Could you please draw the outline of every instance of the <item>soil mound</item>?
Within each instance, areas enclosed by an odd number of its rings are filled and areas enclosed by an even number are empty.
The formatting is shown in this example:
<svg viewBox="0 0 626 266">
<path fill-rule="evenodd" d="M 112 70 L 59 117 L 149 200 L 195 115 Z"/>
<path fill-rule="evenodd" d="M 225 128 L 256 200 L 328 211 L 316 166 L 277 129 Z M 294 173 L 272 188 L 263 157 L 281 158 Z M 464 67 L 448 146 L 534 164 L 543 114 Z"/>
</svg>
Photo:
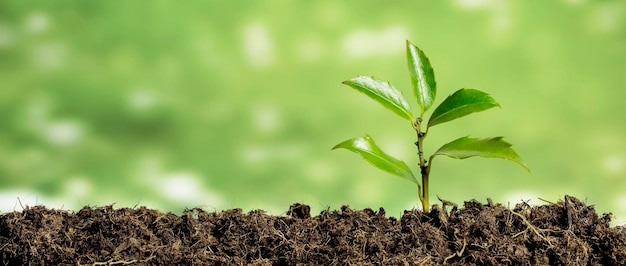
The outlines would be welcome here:
<svg viewBox="0 0 626 266">
<path fill-rule="evenodd" d="M 42 206 L 28 207 L 21 211 L 0 215 L 0 259 L 4 265 L 280 265 L 498 265 L 626 265 L 626 229 L 622 227 L 609 227 L 610 213 L 599 217 L 592 206 L 587 206 L 576 198 L 567 196 L 558 203 L 532 207 L 525 203 L 518 204 L 511 210 L 500 204 L 483 204 L 475 200 L 467 202 L 460 208 L 446 201 L 427 214 L 417 210 L 405 211 L 401 218 L 385 217 L 385 210 L 353 210 L 345 206 L 339 211 L 325 210 L 313 218 L 307 205 L 293 204 L 285 216 L 271 216 L 258 209 L 245 214 L 239 208 L 218 212 L 207 212 L 198 208 L 187 210 L 180 216 L 142 207 L 134 209 L 114 209 L 110 206 L 96 208 L 86 207 L 75 213 L 49 209 Z"/>
</svg>

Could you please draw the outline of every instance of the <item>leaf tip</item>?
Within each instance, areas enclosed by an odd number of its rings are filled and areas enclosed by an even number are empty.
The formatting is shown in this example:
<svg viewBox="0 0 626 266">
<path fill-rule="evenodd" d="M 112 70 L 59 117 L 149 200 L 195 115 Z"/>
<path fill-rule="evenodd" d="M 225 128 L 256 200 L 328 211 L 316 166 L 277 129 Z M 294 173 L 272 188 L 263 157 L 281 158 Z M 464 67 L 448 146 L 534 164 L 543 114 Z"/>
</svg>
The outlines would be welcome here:
<svg viewBox="0 0 626 266">
<path fill-rule="evenodd" d="M 356 78 L 352 78 L 352 79 L 345 80 L 341 82 L 341 84 L 348 85 L 349 85 L 354 82 L 352 81 Z"/>
<path fill-rule="evenodd" d="M 341 142 L 332 147 L 331 150 L 335 150 L 341 148 L 343 148 L 343 146 L 346 142 L 347 141 L 342 141 L 344 142 Z"/>
<path fill-rule="evenodd" d="M 517 163 L 523 168 L 530 174 L 531 172 L 530 168 L 528 166 L 521 158 L 521 156 L 518 161 L 515 162 Z"/>
</svg>

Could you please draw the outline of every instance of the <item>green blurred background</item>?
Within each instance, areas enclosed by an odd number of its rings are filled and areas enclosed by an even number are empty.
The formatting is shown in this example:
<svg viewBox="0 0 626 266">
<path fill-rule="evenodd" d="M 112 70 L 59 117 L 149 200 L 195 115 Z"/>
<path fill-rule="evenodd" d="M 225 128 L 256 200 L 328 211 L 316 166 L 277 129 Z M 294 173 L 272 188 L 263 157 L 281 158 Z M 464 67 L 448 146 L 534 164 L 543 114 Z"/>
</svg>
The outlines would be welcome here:
<svg viewBox="0 0 626 266">
<path fill-rule="evenodd" d="M 369 133 L 385 151 L 416 166 L 415 136 L 408 123 L 340 82 L 358 75 L 370 75 L 390 81 L 411 97 L 405 54 L 405 39 L 411 40 L 427 53 L 435 70 L 438 86 L 437 103 L 462 86 L 488 91 L 503 107 L 432 128 L 425 144 L 427 155 L 446 142 L 462 136 L 484 137 L 505 135 L 533 171 L 529 174 L 510 162 L 493 159 L 438 159 L 431 176 L 431 202 L 437 203 L 436 195 L 458 203 L 475 198 L 485 203 L 487 197 L 512 206 L 522 200 L 541 205 L 540 197 L 554 202 L 566 194 L 581 198 L 601 212 L 614 212 L 617 224 L 626 222 L 626 126 L 624 122 L 626 91 L 626 1 L 509 1 L 485 0 L 426 1 L 325 1 L 0 1 L 0 211 L 20 210 L 24 205 L 44 204 L 49 207 L 76 210 L 85 205 L 146 206 L 180 214 L 185 207 L 200 207 L 213 211 L 239 207 L 246 211 L 259 208 L 276 215 L 284 214 L 292 202 L 309 203 L 315 214 L 328 207 L 335 209 L 345 204 L 355 208 L 384 207 L 390 216 L 399 217 L 404 209 L 419 208 L 416 186 L 373 168 L 355 154 L 329 149 L 339 141 Z"/>
</svg>

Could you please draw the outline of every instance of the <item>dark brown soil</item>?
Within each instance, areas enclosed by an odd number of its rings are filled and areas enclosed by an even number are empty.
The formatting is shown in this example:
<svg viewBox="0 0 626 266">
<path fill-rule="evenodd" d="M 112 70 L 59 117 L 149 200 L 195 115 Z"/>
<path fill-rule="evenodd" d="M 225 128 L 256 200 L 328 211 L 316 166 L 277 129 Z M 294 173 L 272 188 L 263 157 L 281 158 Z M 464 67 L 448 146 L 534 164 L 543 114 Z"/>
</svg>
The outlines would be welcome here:
<svg viewBox="0 0 626 266">
<path fill-rule="evenodd" d="M 259 210 L 243 213 L 239 208 L 215 213 L 199 209 L 186 210 L 181 217 L 144 208 L 132 209 L 114 209 L 110 206 L 98 208 L 86 207 L 76 213 L 36 206 L 22 211 L 3 214 L 0 218 L 0 258 L 5 265 L 243 265 L 439 265 L 443 264 L 458 265 L 626 265 L 626 229 L 622 227 L 609 227 L 610 215 L 598 216 L 592 206 L 587 206 L 576 198 L 566 196 L 562 202 L 532 207 L 523 202 L 511 210 L 499 204 L 469 201 L 460 209 L 445 201 L 428 215 L 416 210 L 406 211 L 400 219 L 386 217 L 383 209 L 356 211 L 344 206 L 338 211 L 323 211 L 319 216 L 311 217 L 308 205 L 293 204 L 285 216 L 270 216 Z"/>
</svg>

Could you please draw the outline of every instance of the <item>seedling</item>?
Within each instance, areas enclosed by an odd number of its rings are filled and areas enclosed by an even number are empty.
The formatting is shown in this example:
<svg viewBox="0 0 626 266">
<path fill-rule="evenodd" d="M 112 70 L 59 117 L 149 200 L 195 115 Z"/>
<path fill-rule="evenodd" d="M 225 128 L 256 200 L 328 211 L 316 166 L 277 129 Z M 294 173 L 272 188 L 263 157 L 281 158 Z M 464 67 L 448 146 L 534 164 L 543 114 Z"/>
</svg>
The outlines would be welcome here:
<svg viewBox="0 0 626 266">
<path fill-rule="evenodd" d="M 431 127 L 477 112 L 500 106 L 490 95 L 479 90 L 463 88 L 450 95 L 434 110 L 427 123 L 424 123 L 423 116 L 433 104 L 436 96 L 436 84 L 433 70 L 428 59 L 423 51 L 407 40 L 406 45 L 409 72 L 414 95 L 419 107 L 419 116 L 415 119 L 409 105 L 401 92 L 388 82 L 376 79 L 369 76 L 360 76 L 343 82 L 343 83 L 365 94 L 410 123 L 417 135 L 416 145 L 418 152 L 421 177 L 421 185 L 406 163 L 387 154 L 378 147 L 372 138 L 368 135 L 347 140 L 336 145 L 333 149 L 342 148 L 352 151 L 361 155 L 364 159 L 377 168 L 415 183 L 418 187 L 420 200 L 425 213 L 429 213 L 429 178 L 434 158 L 439 155 L 443 155 L 457 159 L 463 159 L 476 156 L 488 158 L 499 158 L 512 161 L 530 172 L 529 169 L 520 157 L 502 137 L 496 137 L 480 139 L 466 136 L 443 145 L 426 160 L 423 153 L 424 141 L 428 134 Z"/>
</svg>

